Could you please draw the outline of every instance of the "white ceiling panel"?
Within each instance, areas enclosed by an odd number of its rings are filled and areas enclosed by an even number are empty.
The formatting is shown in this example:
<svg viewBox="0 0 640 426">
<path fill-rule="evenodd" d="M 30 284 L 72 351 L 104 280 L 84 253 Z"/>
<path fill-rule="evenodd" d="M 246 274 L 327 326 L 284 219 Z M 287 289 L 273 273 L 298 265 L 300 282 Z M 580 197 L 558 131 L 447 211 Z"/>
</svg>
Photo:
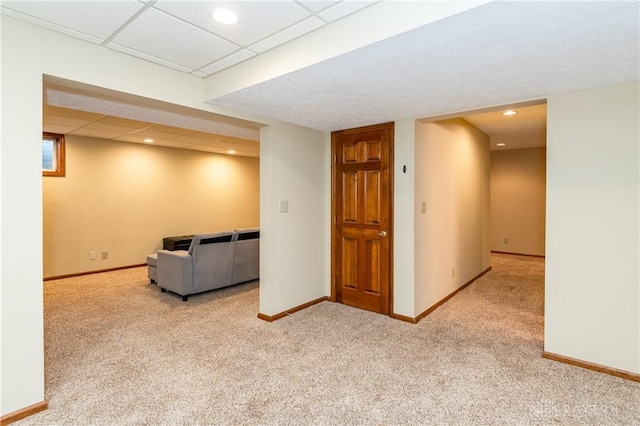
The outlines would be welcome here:
<svg viewBox="0 0 640 426">
<path fill-rule="evenodd" d="M 246 47 L 307 17 L 309 13 L 291 1 L 187 1 L 159 0 L 154 6 L 184 20 L 221 36 L 241 46 Z M 219 9 L 231 9 L 239 16 L 239 23 L 235 25 L 223 25 L 216 22 L 212 19 L 212 12 Z"/>
<path fill-rule="evenodd" d="M 180 71 L 188 73 L 192 72 L 194 68 L 181 65 L 140 51 L 124 46 L 112 42 L 108 44 L 108 47 L 114 50 L 136 57 L 170 68 Z"/>
<path fill-rule="evenodd" d="M 319 14 L 321 17 L 329 22 L 332 22 L 364 8 L 376 2 L 377 1 L 363 1 L 359 0 L 351 1 L 347 0 L 336 5 L 323 11 Z"/>
<path fill-rule="evenodd" d="M 316 13 L 333 5 L 340 3 L 340 1 L 320 0 L 298 0 L 297 2 L 309 9 L 313 12 Z"/>
<path fill-rule="evenodd" d="M 237 49 L 236 45 L 192 25 L 184 22 L 155 9 L 149 9 L 128 26 L 114 38 L 113 42 L 125 47 L 193 69 L 197 69 L 227 55 Z"/>
<path fill-rule="evenodd" d="M 2 1 L 2 7 L 19 12 L 27 16 L 51 23 L 59 27 L 95 37 L 104 40 L 117 30 L 145 6 L 134 0 L 104 1 L 92 1 Z"/>
<path fill-rule="evenodd" d="M 2 14 L 36 25 L 74 37 L 86 41 L 96 44 L 101 44 L 104 40 L 101 38 L 96 37 L 58 25 L 54 23 L 30 16 L 4 7 L 0 7 Z"/>
<path fill-rule="evenodd" d="M 242 49 L 230 55 L 211 64 L 201 68 L 200 71 L 206 75 L 212 74 L 221 70 L 229 67 L 255 56 L 255 53 L 246 49 Z"/>
<path fill-rule="evenodd" d="M 329 22 L 368 6 L 376 1 L 344 1 L 246 0 L 220 1 L 188 0 L 78 0 L 16 1 L 2 1 L 0 10 L 3 14 L 164 66 L 204 78 L 324 26 Z M 235 25 L 223 25 L 213 21 L 212 12 L 222 8 L 233 9 L 239 16 L 239 23 Z M 317 13 L 326 13 L 324 18 Z"/>
<path fill-rule="evenodd" d="M 299 37 L 323 26 L 325 24 L 319 18 L 312 16 L 289 27 L 288 28 L 252 45 L 251 49 L 256 52 L 261 53 Z"/>
</svg>

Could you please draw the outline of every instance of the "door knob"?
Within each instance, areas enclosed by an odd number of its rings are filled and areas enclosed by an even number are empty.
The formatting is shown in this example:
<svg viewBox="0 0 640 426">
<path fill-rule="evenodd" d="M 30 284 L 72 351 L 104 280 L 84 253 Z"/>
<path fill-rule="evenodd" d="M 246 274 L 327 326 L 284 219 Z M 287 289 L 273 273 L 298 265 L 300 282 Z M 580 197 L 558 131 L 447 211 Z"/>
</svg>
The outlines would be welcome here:
<svg viewBox="0 0 640 426">
<path fill-rule="evenodd" d="M 381 231 L 380 231 L 378 235 L 381 237 L 385 237 L 387 236 L 387 232 L 383 230 Z"/>
</svg>

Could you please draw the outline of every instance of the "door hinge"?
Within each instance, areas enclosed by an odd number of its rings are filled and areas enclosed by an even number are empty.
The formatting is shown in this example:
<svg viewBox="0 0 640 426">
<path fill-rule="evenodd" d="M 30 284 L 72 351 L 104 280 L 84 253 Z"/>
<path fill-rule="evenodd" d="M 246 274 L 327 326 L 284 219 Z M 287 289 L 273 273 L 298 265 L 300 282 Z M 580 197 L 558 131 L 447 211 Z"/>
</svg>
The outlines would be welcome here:
<svg viewBox="0 0 640 426">
<path fill-rule="evenodd" d="M 333 218 L 333 223 L 334 225 L 337 224 L 337 219 L 335 215 Z"/>
</svg>

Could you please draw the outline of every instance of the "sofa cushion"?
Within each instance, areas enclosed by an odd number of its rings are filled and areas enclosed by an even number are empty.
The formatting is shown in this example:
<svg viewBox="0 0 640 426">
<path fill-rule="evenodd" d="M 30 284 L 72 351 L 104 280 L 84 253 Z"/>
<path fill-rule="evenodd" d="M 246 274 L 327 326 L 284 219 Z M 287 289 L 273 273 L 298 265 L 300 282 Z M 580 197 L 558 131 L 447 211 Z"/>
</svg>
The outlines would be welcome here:
<svg viewBox="0 0 640 426">
<path fill-rule="evenodd" d="M 155 254 L 151 254 L 147 255 L 146 260 L 147 265 L 152 266 L 157 268 L 157 253 L 153 253 Z"/>
<path fill-rule="evenodd" d="M 260 249 L 259 228 L 249 228 L 235 231 L 236 248 L 235 253 L 235 257 L 233 267 L 233 284 L 256 280 L 259 279 L 259 253 Z"/>
</svg>

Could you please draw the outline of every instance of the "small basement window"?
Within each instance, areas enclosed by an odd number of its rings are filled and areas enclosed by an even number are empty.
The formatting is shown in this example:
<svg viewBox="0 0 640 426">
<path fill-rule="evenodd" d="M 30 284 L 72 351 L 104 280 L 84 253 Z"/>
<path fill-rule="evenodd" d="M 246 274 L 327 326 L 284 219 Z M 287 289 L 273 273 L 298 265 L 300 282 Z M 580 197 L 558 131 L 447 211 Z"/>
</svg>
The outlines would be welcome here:
<svg viewBox="0 0 640 426">
<path fill-rule="evenodd" d="M 43 132 L 42 145 L 42 164 L 43 176 L 65 177 L 65 142 L 64 135 L 52 133 Z"/>
</svg>

